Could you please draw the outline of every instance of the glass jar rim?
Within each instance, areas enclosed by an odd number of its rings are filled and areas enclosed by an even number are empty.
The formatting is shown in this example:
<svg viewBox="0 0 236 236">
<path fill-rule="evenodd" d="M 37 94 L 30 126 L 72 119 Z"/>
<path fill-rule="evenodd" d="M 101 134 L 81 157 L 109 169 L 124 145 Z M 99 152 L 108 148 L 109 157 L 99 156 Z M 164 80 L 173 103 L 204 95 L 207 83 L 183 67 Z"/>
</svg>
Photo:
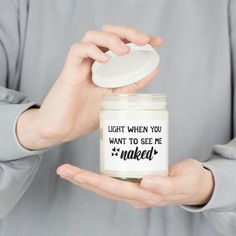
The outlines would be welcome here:
<svg viewBox="0 0 236 236">
<path fill-rule="evenodd" d="M 167 96 L 164 94 L 157 94 L 159 93 L 153 94 L 148 94 L 144 93 L 140 94 L 132 93 L 128 93 L 124 94 L 113 94 L 103 95 L 102 104 L 102 109 L 142 109 L 166 109 L 167 102 L 166 101 Z"/>
<path fill-rule="evenodd" d="M 162 93 L 150 93 L 152 94 L 146 93 L 125 93 L 121 94 L 105 94 L 103 95 L 103 99 L 109 98 L 120 97 L 137 97 L 152 98 L 167 98 L 166 94 Z"/>
</svg>

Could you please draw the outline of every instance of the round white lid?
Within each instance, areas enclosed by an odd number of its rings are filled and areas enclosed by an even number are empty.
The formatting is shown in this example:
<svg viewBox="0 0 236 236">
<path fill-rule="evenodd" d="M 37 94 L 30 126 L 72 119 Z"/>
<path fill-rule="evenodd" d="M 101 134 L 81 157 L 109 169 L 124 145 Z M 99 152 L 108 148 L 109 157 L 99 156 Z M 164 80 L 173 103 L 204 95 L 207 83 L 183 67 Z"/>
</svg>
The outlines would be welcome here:
<svg viewBox="0 0 236 236">
<path fill-rule="evenodd" d="M 118 56 L 109 50 L 106 53 L 110 58 L 107 63 L 99 63 L 96 60 L 92 66 L 92 79 L 95 84 L 100 87 L 113 88 L 125 86 L 136 82 L 143 79 L 150 74 L 156 69 L 159 64 L 160 60 L 159 54 L 156 51 L 151 45 L 147 44 L 143 46 L 138 46 L 132 43 L 127 44 L 130 48 L 130 52 L 127 54 L 122 56 Z"/>
</svg>

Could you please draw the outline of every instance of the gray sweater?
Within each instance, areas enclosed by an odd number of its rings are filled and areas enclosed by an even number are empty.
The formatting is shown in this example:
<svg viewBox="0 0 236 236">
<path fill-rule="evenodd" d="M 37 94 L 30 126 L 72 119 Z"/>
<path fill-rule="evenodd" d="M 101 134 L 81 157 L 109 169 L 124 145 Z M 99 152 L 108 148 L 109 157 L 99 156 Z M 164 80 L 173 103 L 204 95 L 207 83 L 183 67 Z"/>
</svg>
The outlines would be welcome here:
<svg viewBox="0 0 236 236">
<path fill-rule="evenodd" d="M 236 84 L 236 0 L 230 0 L 147 0 L 108 0 L 0 0 L 0 86 L 0 180 L 0 236 L 7 236 L 111 236 L 201 236 L 236 235 L 236 139 L 234 139 L 236 129 L 235 114 L 236 108 L 234 91 Z M 164 39 L 164 43 L 159 52 L 161 56 L 161 73 L 142 92 L 153 93 L 167 93 L 170 115 L 170 162 L 174 163 L 189 157 L 199 160 L 212 171 L 215 179 L 215 187 L 212 199 L 204 206 L 198 207 L 173 206 L 140 210 L 134 209 L 125 203 L 108 200 L 75 186 L 59 178 L 56 174 L 56 169 L 60 164 L 69 163 L 98 173 L 99 165 L 99 139 L 97 131 L 68 143 L 54 147 L 46 151 L 29 151 L 20 146 L 15 135 L 15 125 L 20 113 L 35 104 L 40 104 L 61 71 L 69 47 L 73 42 L 77 42 L 88 29 L 99 28 L 106 23 L 130 25 L 150 34 L 161 35 Z"/>
</svg>

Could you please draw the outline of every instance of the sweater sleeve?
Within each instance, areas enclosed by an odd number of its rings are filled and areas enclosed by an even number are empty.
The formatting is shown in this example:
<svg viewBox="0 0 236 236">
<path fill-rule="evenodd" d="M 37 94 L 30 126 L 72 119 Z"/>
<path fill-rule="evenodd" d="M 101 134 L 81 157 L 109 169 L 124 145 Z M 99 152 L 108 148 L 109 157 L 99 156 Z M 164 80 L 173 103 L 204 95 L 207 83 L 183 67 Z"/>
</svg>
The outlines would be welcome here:
<svg viewBox="0 0 236 236">
<path fill-rule="evenodd" d="M 10 0 L 0 0 L 0 219 L 4 218 L 15 206 L 29 186 L 38 168 L 43 150 L 37 151 L 29 151 L 22 147 L 18 141 L 15 130 L 17 120 L 21 113 L 33 106 L 37 105 L 30 101 L 22 94 L 16 91 L 19 86 L 20 80 L 20 67 L 21 53 L 23 45 L 26 20 L 27 6 L 26 1 Z"/>
<path fill-rule="evenodd" d="M 4 218 L 14 207 L 20 199 L 29 186 L 39 166 L 41 158 L 40 154 L 45 150 L 30 151 L 22 147 L 18 141 L 16 136 L 15 129 L 16 123 L 18 118 L 22 112 L 35 105 L 35 104 L 27 101 L 23 95 L 17 92 L 4 88 L 0 88 L 0 94 L 1 98 L 0 105 L 0 219 Z"/>
<path fill-rule="evenodd" d="M 229 20 L 229 28 L 231 52 L 231 63 L 232 91 L 232 133 L 234 138 L 226 144 L 214 145 L 211 158 L 206 162 L 202 163 L 205 168 L 209 169 L 212 173 L 214 178 L 215 186 L 213 193 L 210 200 L 206 205 L 197 207 L 193 206 L 182 206 L 185 210 L 193 212 L 202 212 L 209 220 L 214 226 L 217 230 L 225 235 L 236 235 L 236 136 L 236 93 L 235 95 L 236 87 L 236 0 L 229 0 L 228 10 Z"/>
</svg>

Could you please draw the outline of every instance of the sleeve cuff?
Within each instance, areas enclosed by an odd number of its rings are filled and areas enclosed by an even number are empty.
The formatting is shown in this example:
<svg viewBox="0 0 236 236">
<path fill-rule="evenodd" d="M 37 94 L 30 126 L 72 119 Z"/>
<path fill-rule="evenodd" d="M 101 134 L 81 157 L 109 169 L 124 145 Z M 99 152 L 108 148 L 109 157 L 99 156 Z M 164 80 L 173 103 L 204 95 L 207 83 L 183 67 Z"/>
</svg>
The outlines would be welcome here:
<svg viewBox="0 0 236 236">
<path fill-rule="evenodd" d="M 236 164 L 236 160 L 229 160 L 215 154 L 209 161 L 202 163 L 204 167 L 208 169 L 212 172 L 214 179 L 215 185 L 213 193 L 208 203 L 202 206 L 191 206 L 181 205 L 181 208 L 191 212 L 200 212 L 212 209 L 216 209 L 229 210 L 233 209 L 236 204 L 236 185 L 235 176 Z"/>
<path fill-rule="evenodd" d="M 36 155 L 41 153 L 45 151 L 46 150 L 38 150 L 32 151 L 24 148 L 19 142 L 17 138 L 15 130 L 18 117 L 26 110 L 34 106 L 38 106 L 34 103 L 27 103 L 25 104 L 4 104 L 0 106 L 0 134 L 1 132 L 0 139 L 0 161 L 7 161 L 17 159 L 24 157 Z"/>
</svg>

